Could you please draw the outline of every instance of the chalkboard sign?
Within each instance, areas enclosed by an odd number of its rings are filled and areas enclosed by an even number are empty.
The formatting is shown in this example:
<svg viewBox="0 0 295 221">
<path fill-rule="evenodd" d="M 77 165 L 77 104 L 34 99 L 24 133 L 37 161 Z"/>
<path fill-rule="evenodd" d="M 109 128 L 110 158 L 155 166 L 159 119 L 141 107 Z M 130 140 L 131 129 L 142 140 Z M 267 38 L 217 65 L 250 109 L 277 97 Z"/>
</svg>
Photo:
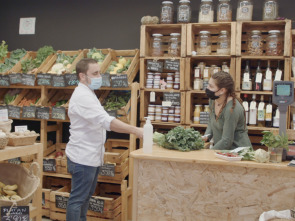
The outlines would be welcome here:
<svg viewBox="0 0 295 221">
<path fill-rule="evenodd" d="M 126 74 L 119 74 L 117 75 L 112 75 L 111 78 L 111 87 L 114 88 L 124 88 L 128 87 L 128 79 Z"/>
<path fill-rule="evenodd" d="M 10 85 L 11 84 L 20 84 L 22 81 L 22 75 L 19 73 L 11 73 L 13 74 L 9 74 Z"/>
<path fill-rule="evenodd" d="M 22 111 L 22 118 L 35 118 L 36 116 L 36 107 L 34 106 L 23 106 Z"/>
<path fill-rule="evenodd" d="M 8 117 L 13 118 L 19 119 L 20 117 L 20 113 L 21 107 L 18 106 L 8 105 Z"/>
<path fill-rule="evenodd" d="M 108 73 L 103 73 L 105 74 L 101 74 L 102 78 L 102 87 L 110 87 L 111 86 L 110 79 L 110 74 Z"/>
<path fill-rule="evenodd" d="M 95 211 L 93 212 L 103 213 L 104 209 L 104 200 L 100 199 L 97 199 L 93 197 L 91 197 L 89 201 L 89 203 L 88 210 Z"/>
<path fill-rule="evenodd" d="M 163 97 L 163 101 L 171 101 L 173 106 L 180 106 L 181 96 L 180 98 L 181 94 L 178 92 L 164 92 Z"/>
<path fill-rule="evenodd" d="M 43 172 L 56 172 L 56 160 L 54 159 L 43 159 Z"/>
<path fill-rule="evenodd" d="M 4 109 L 8 109 L 9 108 L 5 105 L 0 105 L 0 110 Z"/>
<path fill-rule="evenodd" d="M 0 75 L 0 86 L 10 86 L 10 82 L 9 77 L 8 75 Z"/>
<path fill-rule="evenodd" d="M 114 177 L 115 175 L 115 165 L 113 164 L 104 164 L 104 165 L 99 167 L 99 175 L 103 176 L 107 176 Z"/>
<path fill-rule="evenodd" d="M 164 69 L 166 70 L 175 71 L 179 71 L 180 69 L 180 64 L 179 60 L 165 60 L 164 65 Z"/>
<path fill-rule="evenodd" d="M 30 86 L 34 86 L 35 84 L 36 76 L 33 74 L 22 74 L 22 84 L 25 85 Z"/>
<path fill-rule="evenodd" d="M 77 86 L 79 82 L 77 74 L 66 74 L 64 75 L 66 86 Z"/>
<path fill-rule="evenodd" d="M 53 75 L 52 78 L 52 86 L 55 87 L 64 87 L 66 86 L 65 82 L 65 78 L 64 75 Z"/>
<path fill-rule="evenodd" d="M 52 107 L 52 111 L 51 116 L 52 119 L 56 119 L 65 120 L 66 116 L 66 111 L 64 107 Z"/>
<path fill-rule="evenodd" d="M 20 157 L 16 157 L 18 158 L 13 158 L 8 160 L 8 163 L 20 165 L 21 164 L 21 160 Z"/>
<path fill-rule="evenodd" d="M 67 203 L 69 198 L 64 196 L 58 195 L 56 195 L 55 198 L 56 208 L 65 209 L 67 208 Z"/>
<path fill-rule="evenodd" d="M 40 119 L 44 119 L 48 120 L 49 118 L 49 107 L 37 107 L 36 110 L 36 118 Z"/>
<path fill-rule="evenodd" d="M 159 72 L 163 72 L 163 62 L 159 61 L 148 60 L 147 63 L 147 69 L 151 71 Z"/>
<path fill-rule="evenodd" d="M 37 83 L 38 85 L 51 86 L 52 82 L 51 84 L 52 78 L 52 74 L 50 74 L 38 73 L 37 76 Z"/>
<path fill-rule="evenodd" d="M 1 221 L 30 221 L 29 212 L 29 206 L 16 206 L 12 208 L 9 215 L 8 214 L 9 211 L 11 207 L 9 206 L 4 206 L 2 207 L 1 208 Z"/>
<path fill-rule="evenodd" d="M 112 110 L 108 111 L 109 110 L 105 111 L 111 116 L 117 118 L 117 110 Z"/>
</svg>

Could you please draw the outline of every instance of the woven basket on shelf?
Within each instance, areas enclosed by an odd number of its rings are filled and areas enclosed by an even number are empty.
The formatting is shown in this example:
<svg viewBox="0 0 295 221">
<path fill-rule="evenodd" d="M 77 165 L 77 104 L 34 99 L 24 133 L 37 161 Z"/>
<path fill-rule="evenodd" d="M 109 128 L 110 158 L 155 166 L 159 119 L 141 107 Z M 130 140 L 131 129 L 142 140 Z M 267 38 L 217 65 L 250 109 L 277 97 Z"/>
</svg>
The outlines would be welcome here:
<svg viewBox="0 0 295 221">
<path fill-rule="evenodd" d="M 0 138 L 0 150 L 5 148 L 7 146 L 9 138 L 8 140 L 8 137 L 4 137 L 6 138 Z"/>
<path fill-rule="evenodd" d="M 9 119 L 8 121 L 0 121 L 0 130 L 1 130 L 5 133 L 9 133 L 11 130 L 11 125 L 13 121 L 14 120 Z"/>
<path fill-rule="evenodd" d="M 39 163 L 33 162 L 29 170 L 19 165 L 8 163 L 0 163 L 0 181 L 7 185 L 12 185 L 17 184 L 18 186 L 17 192 L 20 197 L 22 197 L 22 199 L 14 201 L 0 199 L 0 207 L 5 206 L 11 206 L 14 202 L 19 206 L 25 206 L 29 204 L 33 197 L 40 183 L 40 177 L 39 179 L 40 171 Z"/>
<path fill-rule="evenodd" d="M 36 140 L 39 135 L 40 134 L 37 134 L 33 136 L 19 137 L 12 138 L 10 137 L 8 142 L 8 146 L 21 146 L 30 145 L 34 144 Z"/>
</svg>

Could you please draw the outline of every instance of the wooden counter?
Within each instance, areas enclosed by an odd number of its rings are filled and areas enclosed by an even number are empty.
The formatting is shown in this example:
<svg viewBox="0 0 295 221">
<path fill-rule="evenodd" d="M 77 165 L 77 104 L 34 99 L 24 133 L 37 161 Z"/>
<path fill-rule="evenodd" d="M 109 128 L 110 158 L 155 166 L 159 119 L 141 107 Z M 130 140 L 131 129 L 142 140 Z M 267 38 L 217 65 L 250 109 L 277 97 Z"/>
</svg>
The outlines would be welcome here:
<svg viewBox="0 0 295 221">
<path fill-rule="evenodd" d="M 206 221 L 227 220 L 238 221 L 249 220 L 257 220 L 262 212 L 272 210 L 281 210 L 290 209 L 295 207 L 295 168 L 287 166 L 286 162 L 279 164 L 269 163 L 265 164 L 247 161 L 230 162 L 216 158 L 214 150 L 204 150 L 188 152 L 183 152 L 168 150 L 154 145 L 153 154 L 144 154 L 142 149 L 132 152 L 131 156 L 134 160 L 133 214 L 133 220 L 147 221 L 152 220 L 178 220 Z"/>
</svg>

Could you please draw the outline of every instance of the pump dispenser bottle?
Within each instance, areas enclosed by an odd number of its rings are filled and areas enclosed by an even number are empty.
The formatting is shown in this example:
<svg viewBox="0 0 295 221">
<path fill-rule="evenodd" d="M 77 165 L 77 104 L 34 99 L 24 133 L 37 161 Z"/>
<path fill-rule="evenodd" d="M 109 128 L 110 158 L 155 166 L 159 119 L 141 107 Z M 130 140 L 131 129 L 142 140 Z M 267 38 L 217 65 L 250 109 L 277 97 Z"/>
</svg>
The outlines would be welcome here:
<svg viewBox="0 0 295 221">
<path fill-rule="evenodd" d="M 153 141 L 153 127 L 152 125 L 149 117 L 145 117 L 146 121 L 146 123 L 143 128 L 144 129 L 143 140 L 143 152 L 148 154 L 151 153 L 152 153 Z"/>
</svg>

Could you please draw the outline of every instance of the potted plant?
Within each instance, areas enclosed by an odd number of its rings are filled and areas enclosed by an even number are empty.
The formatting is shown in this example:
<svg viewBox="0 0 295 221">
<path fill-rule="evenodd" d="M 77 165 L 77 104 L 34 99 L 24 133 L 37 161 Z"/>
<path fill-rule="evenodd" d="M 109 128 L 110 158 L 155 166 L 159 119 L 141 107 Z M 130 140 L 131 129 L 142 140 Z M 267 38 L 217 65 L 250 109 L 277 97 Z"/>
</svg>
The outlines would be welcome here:
<svg viewBox="0 0 295 221">
<path fill-rule="evenodd" d="M 288 141 L 288 136 L 284 134 L 280 135 L 279 134 L 275 135 L 274 136 L 273 132 L 267 131 L 263 131 L 263 138 L 260 143 L 268 147 L 268 151 L 270 152 L 270 162 L 277 163 L 283 162 L 282 161 L 283 149 L 288 150 L 288 145 L 292 143 L 292 141 Z"/>
</svg>

